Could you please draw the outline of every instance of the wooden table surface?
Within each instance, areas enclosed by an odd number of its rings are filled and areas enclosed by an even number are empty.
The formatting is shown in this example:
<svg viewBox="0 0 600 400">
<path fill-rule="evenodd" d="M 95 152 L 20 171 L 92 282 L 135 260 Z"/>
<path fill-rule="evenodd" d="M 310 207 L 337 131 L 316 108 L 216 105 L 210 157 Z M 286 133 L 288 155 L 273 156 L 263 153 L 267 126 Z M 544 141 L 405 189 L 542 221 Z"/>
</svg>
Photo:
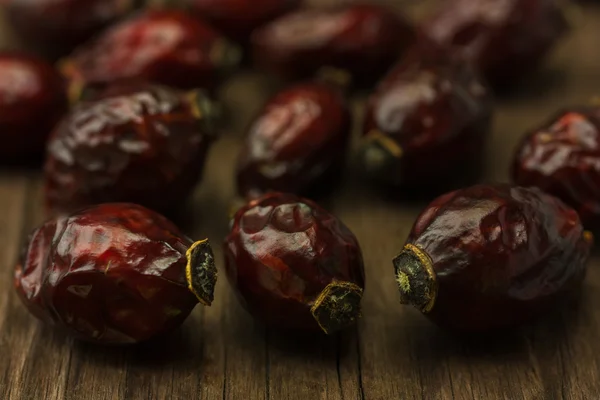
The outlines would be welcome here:
<svg viewBox="0 0 600 400">
<path fill-rule="evenodd" d="M 223 276 L 217 285 L 214 305 L 209 308 L 198 306 L 180 330 L 164 340 L 129 348 L 105 348 L 79 343 L 44 326 L 26 312 L 12 288 L 13 267 L 25 234 L 43 219 L 41 208 L 41 181 L 39 171 L 0 170 L 0 400 L 68 399 L 72 400 L 159 399 L 299 400 L 336 399 L 398 400 L 411 399 L 600 399 L 600 257 L 593 256 L 581 298 L 531 325 L 502 336 L 462 340 L 442 332 L 413 309 L 400 305 L 391 260 L 400 249 L 422 204 L 392 202 L 369 190 L 348 173 L 342 185 L 323 202 L 355 232 L 362 246 L 366 262 L 367 284 L 363 305 L 363 317 L 357 328 L 333 337 L 289 337 L 265 329 L 243 312 Z M 576 19 L 576 26 L 570 37 L 559 46 L 543 70 L 515 94 L 499 99 L 492 139 L 488 147 L 485 181 L 505 181 L 512 151 L 520 136 L 562 105 L 586 102 L 600 89 L 600 7 L 586 6 Z M 215 246 L 219 268 L 223 269 L 221 245 L 228 228 L 227 209 L 234 192 L 232 174 L 234 161 L 244 129 L 268 94 L 265 78 L 252 72 L 242 72 L 224 87 L 220 95 L 233 112 L 229 126 L 211 153 L 205 177 L 188 206 L 186 228 L 193 238 L 208 236 Z M 4 43 L 13 43 L 8 32 L 1 33 Z M 355 102 L 360 122 L 360 95 Z M 409 5 L 409 12 L 420 12 Z"/>
</svg>

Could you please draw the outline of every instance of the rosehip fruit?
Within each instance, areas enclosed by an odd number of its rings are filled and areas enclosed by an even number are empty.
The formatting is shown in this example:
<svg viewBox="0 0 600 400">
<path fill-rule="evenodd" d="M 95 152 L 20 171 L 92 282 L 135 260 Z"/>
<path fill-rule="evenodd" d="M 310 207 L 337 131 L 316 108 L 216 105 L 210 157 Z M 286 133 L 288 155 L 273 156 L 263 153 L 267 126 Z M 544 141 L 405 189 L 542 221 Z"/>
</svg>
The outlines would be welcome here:
<svg viewBox="0 0 600 400">
<path fill-rule="evenodd" d="M 538 128 L 534 130 L 525 137 L 518 148 L 514 159 L 512 173 L 514 182 L 523 186 L 535 186 L 550 194 L 557 196 L 576 209 L 583 223 L 588 229 L 597 230 L 600 226 L 600 111 L 592 107 L 574 107 L 559 112 Z"/>
<path fill-rule="evenodd" d="M 16 289 L 23 303 L 33 315 L 66 331 L 77 338 L 102 344 L 123 344 L 140 342 L 170 331 L 182 323 L 198 302 L 209 306 L 213 300 L 213 292 L 217 277 L 212 251 L 207 240 L 194 243 L 164 217 L 138 205 L 121 203 L 99 205 L 47 221 L 30 235 L 15 273 Z"/>
<path fill-rule="evenodd" d="M 475 64 L 483 73 L 487 80 L 496 87 L 504 87 L 510 85 L 526 76 L 536 69 L 555 44 L 567 31 L 567 23 L 563 12 L 556 0 L 453 0 L 444 2 L 444 6 L 423 25 L 422 30 L 424 34 L 441 45 L 449 47 L 453 53 L 458 53 Z"/>
<path fill-rule="evenodd" d="M 392 11 L 377 5 L 356 4 L 330 9 L 308 9 L 290 13 L 255 31 L 252 37 L 253 51 L 256 64 L 263 69 L 287 79 L 309 77 L 323 67 L 332 67 L 347 71 L 355 82 L 361 83 L 372 82 L 384 73 L 402 52 L 414 39 L 414 31 L 410 24 Z"/>
<path fill-rule="evenodd" d="M 208 21 L 216 28 L 228 36 L 238 41 L 247 41 L 253 30 L 275 18 L 295 8 L 300 4 L 301 0 L 187 0 L 190 5 L 191 9 L 201 17 Z"/>
<path fill-rule="evenodd" d="M 118 80 L 139 79 L 186 89 L 197 87 L 211 89 L 215 87 L 223 73 L 227 72 L 239 62 L 240 51 L 210 27 L 180 11 L 170 10 L 149 10 L 138 14 L 110 28 L 95 39 L 82 46 L 61 63 L 62 72 L 70 82 L 70 94 L 75 97 L 84 88 L 101 88 Z"/>
<path fill-rule="evenodd" d="M 317 331 L 321 330 L 329 334 L 354 324 L 360 314 L 360 305 L 364 284 L 364 269 L 361 251 L 355 236 L 342 222 L 313 202 L 290 194 L 272 193 L 248 203 L 235 214 L 231 231 L 225 242 L 226 265 L 228 278 L 242 304 L 250 313 L 270 326 L 278 328 Z"/>
<path fill-rule="evenodd" d="M 133 84 L 113 88 L 93 101 L 79 103 L 59 124 L 49 140 L 45 170 L 45 199 L 48 210 L 58 212 L 71 211 L 86 205 L 108 202 L 129 202 L 141 204 L 157 210 L 169 210 L 183 202 L 191 192 L 201 176 L 207 151 L 214 138 L 214 105 L 202 91 L 194 91 L 186 94 L 166 87 L 146 84 L 142 85 Z"/>
<path fill-rule="evenodd" d="M 591 233 L 584 231 L 577 213 L 560 200 L 537 189 L 502 185 L 479 185 L 448 193 L 434 200 L 416 220 L 403 251 L 394 260 L 395 272 L 403 304 L 412 304 L 440 326 L 461 331 L 471 332 L 505 328 L 525 322 L 545 311 L 571 291 L 577 289 L 584 277 L 593 239 Z"/>
<path fill-rule="evenodd" d="M 64 83 L 53 67 L 41 59 L 21 53 L 11 52 L 1 52 L 0 57 L 0 130 L 3 136 L 0 158 L 4 161 L 8 160 L 12 161 L 21 160 L 25 157 L 30 156 L 41 155 L 47 139 L 55 125 L 66 111 L 67 105 Z"/>
<path fill-rule="evenodd" d="M 336 175 L 343 165 L 346 147 L 350 134 L 351 116 L 344 99 L 337 89 L 329 85 L 315 82 L 298 84 L 281 91 L 268 101 L 262 111 L 251 126 L 238 162 L 237 173 L 238 190 L 240 194 L 250 197 L 269 191 L 282 191 L 296 193 L 303 193 L 312 189 Z"/>
<path fill-rule="evenodd" d="M 364 130 L 365 137 L 360 150 L 360 166 L 367 178 L 386 187 L 400 187 L 421 192 L 425 191 L 454 188 L 459 179 L 468 180 L 481 169 L 486 141 L 491 125 L 493 108 L 489 89 L 476 73 L 467 64 L 446 60 L 432 56 L 423 60 L 413 56 L 401 62 L 391 71 L 368 101 Z"/>
<path fill-rule="evenodd" d="M 29 44 L 53 56 L 63 54 L 71 50 L 132 10 L 136 7 L 136 0 L 7 0 L 6 7 L 9 21 L 17 33 Z"/>
</svg>

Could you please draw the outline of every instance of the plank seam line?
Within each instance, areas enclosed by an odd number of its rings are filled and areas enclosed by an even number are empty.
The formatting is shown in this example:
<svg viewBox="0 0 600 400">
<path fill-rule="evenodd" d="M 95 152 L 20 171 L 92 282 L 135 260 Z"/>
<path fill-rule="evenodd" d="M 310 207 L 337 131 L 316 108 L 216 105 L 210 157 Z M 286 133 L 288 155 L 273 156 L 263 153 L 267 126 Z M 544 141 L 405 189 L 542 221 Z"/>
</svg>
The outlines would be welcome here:
<svg viewBox="0 0 600 400">
<path fill-rule="evenodd" d="M 358 327 L 356 327 L 356 335 L 357 339 L 356 344 L 357 358 L 358 380 L 359 391 L 361 400 L 366 400 L 363 383 L 362 368 L 362 361 L 360 340 L 360 336 Z"/>
<path fill-rule="evenodd" d="M 336 339 L 336 366 L 338 382 L 339 391 L 340 391 L 341 400 L 344 400 L 344 394 L 342 386 L 341 367 L 341 358 L 342 334 L 338 332 Z"/>
</svg>

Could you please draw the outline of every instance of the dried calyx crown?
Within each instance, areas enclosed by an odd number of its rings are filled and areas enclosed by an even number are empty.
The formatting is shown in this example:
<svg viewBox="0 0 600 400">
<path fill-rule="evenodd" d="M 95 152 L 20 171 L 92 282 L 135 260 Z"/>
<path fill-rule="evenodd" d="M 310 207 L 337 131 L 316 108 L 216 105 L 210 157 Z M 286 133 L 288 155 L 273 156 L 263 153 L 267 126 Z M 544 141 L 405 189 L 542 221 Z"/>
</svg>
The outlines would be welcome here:
<svg viewBox="0 0 600 400">
<path fill-rule="evenodd" d="M 402 175 L 395 173 L 388 173 L 391 171 L 397 171 L 404 152 L 401 146 L 391 137 L 376 129 L 373 129 L 366 135 L 360 148 L 361 164 L 363 170 L 363 174 L 371 179 L 397 184 L 395 180 L 401 179 Z"/>
<path fill-rule="evenodd" d="M 412 244 L 407 244 L 402 251 L 393 261 L 398 286 L 402 304 L 410 304 L 414 306 L 424 313 L 428 313 L 433 309 L 437 295 L 437 283 L 436 276 L 431 258 L 422 250 L 418 247 Z"/>
<path fill-rule="evenodd" d="M 202 305 L 210 306 L 214 298 L 214 290 L 217 279 L 217 270 L 215 265 L 213 252 L 208 239 L 204 239 L 193 244 L 186 252 L 187 261 L 186 270 L 186 278 L 189 290 L 195 295 Z"/>
<path fill-rule="evenodd" d="M 361 315 L 360 303 L 363 295 L 363 289 L 351 282 L 334 281 L 327 286 L 320 294 L 311 309 L 311 313 L 323 331 L 327 334 L 332 334 L 355 323 Z"/>
<path fill-rule="evenodd" d="M 212 135 L 216 135 L 217 128 L 222 118 L 222 109 L 216 102 L 212 100 L 208 93 L 201 89 L 196 89 L 187 93 L 186 97 L 189 103 L 192 114 L 201 124 L 206 133 Z"/>
</svg>

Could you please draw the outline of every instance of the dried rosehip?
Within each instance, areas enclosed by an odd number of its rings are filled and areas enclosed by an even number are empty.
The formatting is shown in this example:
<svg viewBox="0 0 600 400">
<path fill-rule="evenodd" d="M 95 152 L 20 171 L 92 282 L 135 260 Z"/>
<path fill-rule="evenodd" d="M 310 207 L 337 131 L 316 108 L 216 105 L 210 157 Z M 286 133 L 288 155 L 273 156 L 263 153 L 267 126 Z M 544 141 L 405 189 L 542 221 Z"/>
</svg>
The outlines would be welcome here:
<svg viewBox="0 0 600 400">
<path fill-rule="evenodd" d="M 414 39 L 413 29 L 407 21 L 382 6 L 362 4 L 356 4 L 332 9 L 308 9 L 290 13 L 255 31 L 252 37 L 254 58 L 258 66 L 270 72 L 286 78 L 309 77 L 322 67 L 335 67 L 349 72 L 354 80 L 360 83 L 377 79 L 394 61 L 398 56 Z"/>
<path fill-rule="evenodd" d="M 511 85 L 518 79 L 523 77 L 535 70 L 560 37 L 566 33 L 567 25 L 564 15 L 556 0 L 453 0 L 444 2 L 444 6 L 421 27 L 424 34 L 438 43 L 447 47 L 471 61 L 483 72 L 485 77 L 497 87 Z"/>
<path fill-rule="evenodd" d="M 3 136 L 0 157 L 2 161 L 11 160 L 19 160 L 26 156 L 42 154 L 46 140 L 55 125 L 66 110 L 67 106 L 64 84 L 60 76 L 51 66 L 41 59 L 21 53 L 11 52 L 0 52 L 0 130 Z"/>
<path fill-rule="evenodd" d="M 110 24 L 134 9 L 137 1 L 131 0 L 7 0 L 6 5 L 8 19 L 21 37 L 30 44 L 47 52 L 51 46 L 53 53 L 61 54 L 70 51 L 77 45 L 83 42 Z"/>
<path fill-rule="evenodd" d="M 125 79 L 141 79 L 185 89 L 196 88 L 214 88 L 219 81 L 218 77 L 236 65 L 240 57 L 239 49 L 227 41 L 211 28 L 199 21 L 181 12 L 173 10 L 149 10 L 132 17 L 110 28 L 97 38 L 77 50 L 61 64 L 62 73 L 70 80 L 71 94 L 76 95 L 83 88 L 101 88 L 110 83 Z"/>
<path fill-rule="evenodd" d="M 517 150 L 513 164 L 512 174 L 515 182 L 523 186 L 535 186 L 558 197 L 576 209 L 585 226 L 589 229 L 598 229 L 600 225 L 600 163 L 600 111 L 591 107 L 574 107 L 559 112 L 540 127 L 534 130 L 525 137 Z"/>
<path fill-rule="evenodd" d="M 344 224 L 312 201 L 302 199 L 290 194 L 272 193 L 252 201 L 236 213 L 232 222 L 232 229 L 225 242 L 226 265 L 228 278 L 243 306 L 252 314 L 267 324 L 276 328 L 321 331 L 329 334 L 353 324 L 360 315 L 360 305 L 364 284 L 364 270 L 361 250 L 355 236 Z"/>
<path fill-rule="evenodd" d="M 213 292 L 217 277 L 212 251 L 207 239 L 194 243 L 179 231 L 177 227 L 160 215 L 135 204 L 118 203 L 100 205 L 79 211 L 71 215 L 49 220 L 31 234 L 15 272 L 15 286 L 22 301 L 32 314 L 46 322 L 54 324 L 80 339 L 107 344 L 135 343 L 149 339 L 173 329 L 182 323 L 198 302 L 209 306 L 213 300 Z"/>
<path fill-rule="evenodd" d="M 240 194 L 250 197 L 269 191 L 282 191 L 296 193 L 301 193 L 314 189 L 320 184 L 325 183 L 339 171 L 343 164 L 346 146 L 350 136 L 351 115 L 339 90 L 325 83 L 310 82 L 295 85 L 276 94 L 265 106 L 263 110 L 251 126 L 243 149 L 239 158 L 237 173 L 238 190 Z"/>
<path fill-rule="evenodd" d="M 225 34 L 239 41 L 246 41 L 254 29 L 285 13 L 294 9 L 300 4 L 301 0 L 187 0 L 190 4 L 192 10 L 200 16 L 210 22 L 218 29 Z"/>
<path fill-rule="evenodd" d="M 395 272 L 403 304 L 412 304 L 432 320 L 444 327 L 464 331 L 482 331 L 508 327 L 527 321 L 545 310 L 570 291 L 575 289 L 583 280 L 593 239 L 591 233 L 584 231 L 576 212 L 558 199 L 535 188 L 526 188 L 507 185 L 479 185 L 448 193 L 434 200 L 419 216 L 413 227 L 403 251 L 394 260 Z"/>
<path fill-rule="evenodd" d="M 166 87 L 146 84 L 142 85 L 126 85 L 110 89 L 96 100 L 79 104 L 58 125 L 49 141 L 45 169 L 45 193 L 47 209 L 54 211 L 71 211 L 86 205 L 107 202 L 131 202 L 141 204 L 157 210 L 167 210 L 182 203 L 190 193 L 201 176 L 206 153 L 213 139 L 214 128 L 213 105 L 204 92 L 196 91 L 185 94 Z"/>
<path fill-rule="evenodd" d="M 400 186 L 425 190 L 451 187 L 459 178 L 468 179 L 481 169 L 486 139 L 491 126 L 492 106 L 490 91 L 478 76 L 468 65 L 448 60 L 439 62 L 442 58 L 432 56 L 424 59 L 410 57 L 399 64 L 391 71 L 368 101 L 364 130 L 365 137 L 360 150 L 360 165 L 366 176 L 372 180 L 390 187 Z"/>
</svg>

